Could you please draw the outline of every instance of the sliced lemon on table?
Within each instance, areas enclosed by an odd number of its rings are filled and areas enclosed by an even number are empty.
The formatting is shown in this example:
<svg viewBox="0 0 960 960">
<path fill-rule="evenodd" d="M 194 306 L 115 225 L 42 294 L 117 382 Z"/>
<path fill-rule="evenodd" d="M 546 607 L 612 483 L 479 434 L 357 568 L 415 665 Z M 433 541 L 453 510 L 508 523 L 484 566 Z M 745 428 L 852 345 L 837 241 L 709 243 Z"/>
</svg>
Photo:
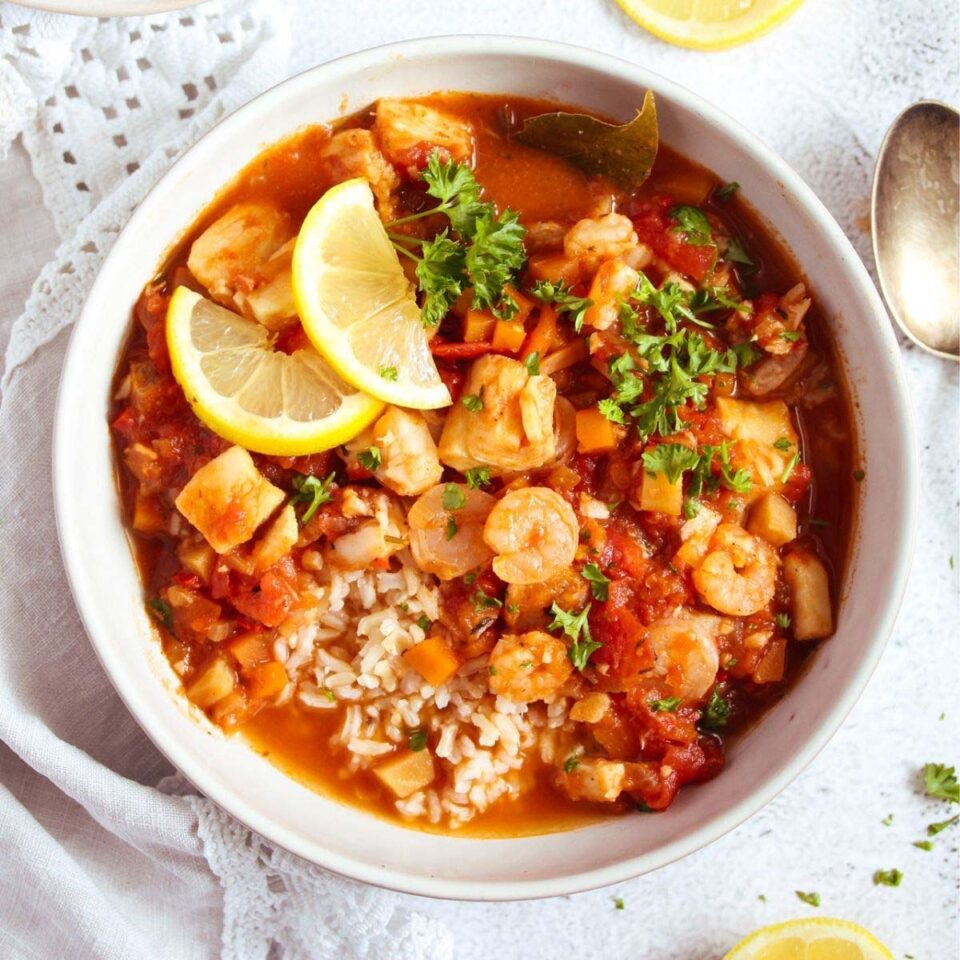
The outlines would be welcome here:
<svg viewBox="0 0 960 960">
<path fill-rule="evenodd" d="M 811 918 L 788 921 L 761 928 L 743 940 L 724 956 L 723 960 L 894 960 L 893 954 L 865 929 L 851 922 L 832 918 Z"/>
<path fill-rule="evenodd" d="M 292 263 L 292 283 L 297 310 L 308 338 L 347 382 L 384 401 L 409 408 L 430 409 L 449 405 L 452 401 L 434 362 L 413 289 L 375 209 L 370 185 L 363 179 L 353 179 L 333 187 L 314 205 L 303 223 L 295 245 Z"/>
<path fill-rule="evenodd" d="M 750 41 L 778 25 L 799 7 L 803 0 L 616 0 L 622 9 L 642 27 L 667 42 L 681 46 L 704 50 L 721 49 Z"/>
<path fill-rule="evenodd" d="M 288 355 L 273 348 L 273 335 L 258 323 L 246 319 L 218 305 L 182 285 L 173 294 L 167 312 L 166 331 L 173 372 L 198 418 L 217 434 L 254 452 L 290 456 L 323 451 L 347 441 L 364 429 L 382 411 L 383 403 L 347 385 L 316 351 L 306 348 Z"/>
</svg>

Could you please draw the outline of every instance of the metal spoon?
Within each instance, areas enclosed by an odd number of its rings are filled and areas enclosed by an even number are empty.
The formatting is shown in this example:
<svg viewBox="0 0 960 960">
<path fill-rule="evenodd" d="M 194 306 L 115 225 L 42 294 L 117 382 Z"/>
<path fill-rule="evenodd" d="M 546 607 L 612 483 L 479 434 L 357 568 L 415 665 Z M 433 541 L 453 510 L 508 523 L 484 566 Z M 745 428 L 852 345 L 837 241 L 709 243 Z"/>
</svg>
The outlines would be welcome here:
<svg viewBox="0 0 960 960">
<path fill-rule="evenodd" d="M 881 145 L 874 177 L 871 210 L 873 249 L 882 292 L 891 313 L 904 334 L 921 347 L 941 357 L 960 360 L 960 115 L 956 109 L 936 101 L 921 101 L 908 107 L 894 122 Z"/>
</svg>

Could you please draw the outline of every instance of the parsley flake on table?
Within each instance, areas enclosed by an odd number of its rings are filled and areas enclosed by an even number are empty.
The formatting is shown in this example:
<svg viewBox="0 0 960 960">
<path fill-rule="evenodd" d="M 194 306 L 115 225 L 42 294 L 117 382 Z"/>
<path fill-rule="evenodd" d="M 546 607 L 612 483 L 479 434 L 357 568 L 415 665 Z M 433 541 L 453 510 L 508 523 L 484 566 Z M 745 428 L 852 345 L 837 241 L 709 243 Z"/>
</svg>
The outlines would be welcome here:
<svg viewBox="0 0 960 960">
<path fill-rule="evenodd" d="M 932 823 L 927 826 L 927 832 L 928 836 L 934 836 L 953 825 L 960 822 L 960 814 L 959 814 L 946 820 Z"/>
<path fill-rule="evenodd" d="M 928 840 L 921 840 L 919 841 L 914 841 L 912 845 L 920 849 L 928 852 L 933 850 L 934 846 L 932 842 Z"/>
<path fill-rule="evenodd" d="M 935 798 L 955 803 L 960 803 L 960 784 L 957 779 L 955 767 L 942 764 L 926 763 L 922 770 L 926 795 Z"/>
<path fill-rule="evenodd" d="M 882 825 L 887 826 L 891 826 L 894 820 L 894 816 L 891 812 L 881 821 Z"/>
<path fill-rule="evenodd" d="M 798 899 L 807 904 L 814 907 L 819 907 L 821 904 L 821 898 L 819 893 L 815 892 L 807 892 L 796 890 L 795 893 Z"/>
<path fill-rule="evenodd" d="M 616 910 L 621 911 L 625 909 L 625 900 L 621 897 L 615 897 L 614 900 L 614 905 Z"/>
<path fill-rule="evenodd" d="M 598 564 L 594 562 L 588 562 L 581 570 L 581 576 L 590 583 L 591 591 L 594 599 L 602 602 L 608 600 L 608 587 L 610 583 L 610 579 L 603 574 Z"/>
<path fill-rule="evenodd" d="M 880 885 L 894 887 L 900 886 L 903 878 L 903 873 L 898 869 L 894 868 L 889 870 L 879 870 L 875 871 L 872 878 L 874 885 L 878 886 Z"/>
</svg>

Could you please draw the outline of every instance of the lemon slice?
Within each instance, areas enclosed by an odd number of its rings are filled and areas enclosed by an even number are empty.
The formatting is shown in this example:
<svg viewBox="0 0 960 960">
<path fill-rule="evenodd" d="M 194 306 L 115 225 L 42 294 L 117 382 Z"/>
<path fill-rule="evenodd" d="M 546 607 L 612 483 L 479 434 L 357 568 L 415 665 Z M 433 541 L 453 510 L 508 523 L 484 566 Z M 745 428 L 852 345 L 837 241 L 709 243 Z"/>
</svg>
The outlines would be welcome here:
<svg viewBox="0 0 960 960">
<path fill-rule="evenodd" d="M 892 953 L 865 929 L 851 922 L 830 918 L 810 918 L 788 921 L 761 928 L 743 940 L 724 956 L 723 960 L 894 960 Z"/>
<path fill-rule="evenodd" d="M 438 373 L 411 285 L 375 209 L 370 185 L 363 179 L 352 179 L 333 187 L 317 202 L 306 217 L 296 241 L 292 263 L 292 283 L 296 305 L 306 334 L 337 372 L 352 385 L 384 401 L 409 408 L 429 409 L 450 405 L 451 398 Z"/>
<path fill-rule="evenodd" d="M 167 311 L 166 332 L 173 373 L 199 419 L 217 434 L 254 452 L 286 456 L 320 452 L 349 440 L 365 428 L 383 408 L 383 403 L 348 386 L 313 349 L 301 349 L 289 355 L 273 349 L 273 336 L 261 325 L 235 314 L 181 285 L 173 294 Z"/>
<path fill-rule="evenodd" d="M 722 49 L 750 41 L 778 25 L 799 7 L 803 0 L 617 0 L 622 9 L 642 27 L 667 42 L 681 46 L 704 50 Z"/>
</svg>

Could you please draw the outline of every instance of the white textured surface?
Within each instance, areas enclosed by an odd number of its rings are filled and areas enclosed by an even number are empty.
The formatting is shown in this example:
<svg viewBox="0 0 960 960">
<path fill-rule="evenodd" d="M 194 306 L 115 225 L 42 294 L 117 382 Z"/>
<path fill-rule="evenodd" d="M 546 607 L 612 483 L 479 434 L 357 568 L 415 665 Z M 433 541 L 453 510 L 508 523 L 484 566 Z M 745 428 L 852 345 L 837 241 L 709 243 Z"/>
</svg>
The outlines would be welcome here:
<svg viewBox="0 0 960 960">
<path fill-rule="evenodd" d="M 49 435 L 55 384 L 69 323 L 112 232 L 167 163 L 164 148 L 178 149 L 218 116 L 279 76 L 374 43 L 444 32 L 517 33 L 573 41 L 642 62 L 718 102 L 781 153 L 819 193 L 872 267 L 864 224 L 873 159 L 886 125 L 903 106 L 921 96 L 958 101 L 958 14 L 954 2 L 809 1 L 783 28 L 747 47 L 711 56 L 670 48 L 639 32 L 609 0 L 451 0 L 446 5 L 376 0 L 324 4 L 265 2 L 203 4 L 189 18 L 229 17 L 239 37 L 223 42 L 167 17 L 132 26 L 47 17 L 33 23 L 45 54 L 9 84 L 9 61 L 0 57 L 0 140 L 22 128 L 64 244 L 40 280 L 25 321 L 10 330 L 32 282 L 58 243 L 18 147 L 0 167 L 5 257 L 0 263 L 0 346 L 12 335 L 0 421 L 3 583 L 0 594 L 0 731 L 0 834 L 0 954 L 7 956 L 201 957 L 218 955 L 221 923 L 228 955 L 263 958 L 271 939 L 290 945 L 287 956 L 405 958 L 457 956 L 714 958 L 758 924 L 812 912 L 849 917 L 875 930 L 896 953 L 937 960 L 957 954 L 957 827 L 938 836 L 932 853 L 913 848 L 926 823 L 951 812 L 922 800 L 915 779 L 923 761 L 958 762 L 958 582 L 948 560 L 958 549 L 958 368 L 905 349 L 921 448 L 923 504 L 915 569 L 897 632 L 863 699 L 824 753 L 777 801 L 732 834 L 685 861 L 615 889 L 532 904 L 448 904 L 357 889 L 260 848 L 202 801 L 187 802 L 149 788 L 169 771 L 111 691 L 83 636 L 63 580 L 49 510 Z M 0 51 L 21 64 L 25 15 L 6 4 L 0 8 Z M 902 868 L 901 888 L 873 887 L 875 868 Z M 139 92 L 142 105 L 111 119 L 102 109 Z M 58 63 L 84 79 L 74 98 L 59 83 Z M 201 859 L 195 811 L 208 858 L 227 889 L 225 898 Z M 795 889 L 820 892 L 819 912 L 797 901 Z M 151 22 L 174 31 L 176 43 L 149 34 Z M 151 40 L 151 51 L 134 50 L 139 25 Z M 244 36 L 259 40 L 259 59 L 248 60 Z M 293 41 L 287 66 L 284 27 L 289 13 Z M 76 190 L 75 168 L 83 168 L 88 190 Z M 281 891 L 268 889 L 270 876 L 288 878 Z M 50 95 L 64 99 L 34 113 Z M 197 83 L 194 101 L 182 84 Z"/>
</svg>

